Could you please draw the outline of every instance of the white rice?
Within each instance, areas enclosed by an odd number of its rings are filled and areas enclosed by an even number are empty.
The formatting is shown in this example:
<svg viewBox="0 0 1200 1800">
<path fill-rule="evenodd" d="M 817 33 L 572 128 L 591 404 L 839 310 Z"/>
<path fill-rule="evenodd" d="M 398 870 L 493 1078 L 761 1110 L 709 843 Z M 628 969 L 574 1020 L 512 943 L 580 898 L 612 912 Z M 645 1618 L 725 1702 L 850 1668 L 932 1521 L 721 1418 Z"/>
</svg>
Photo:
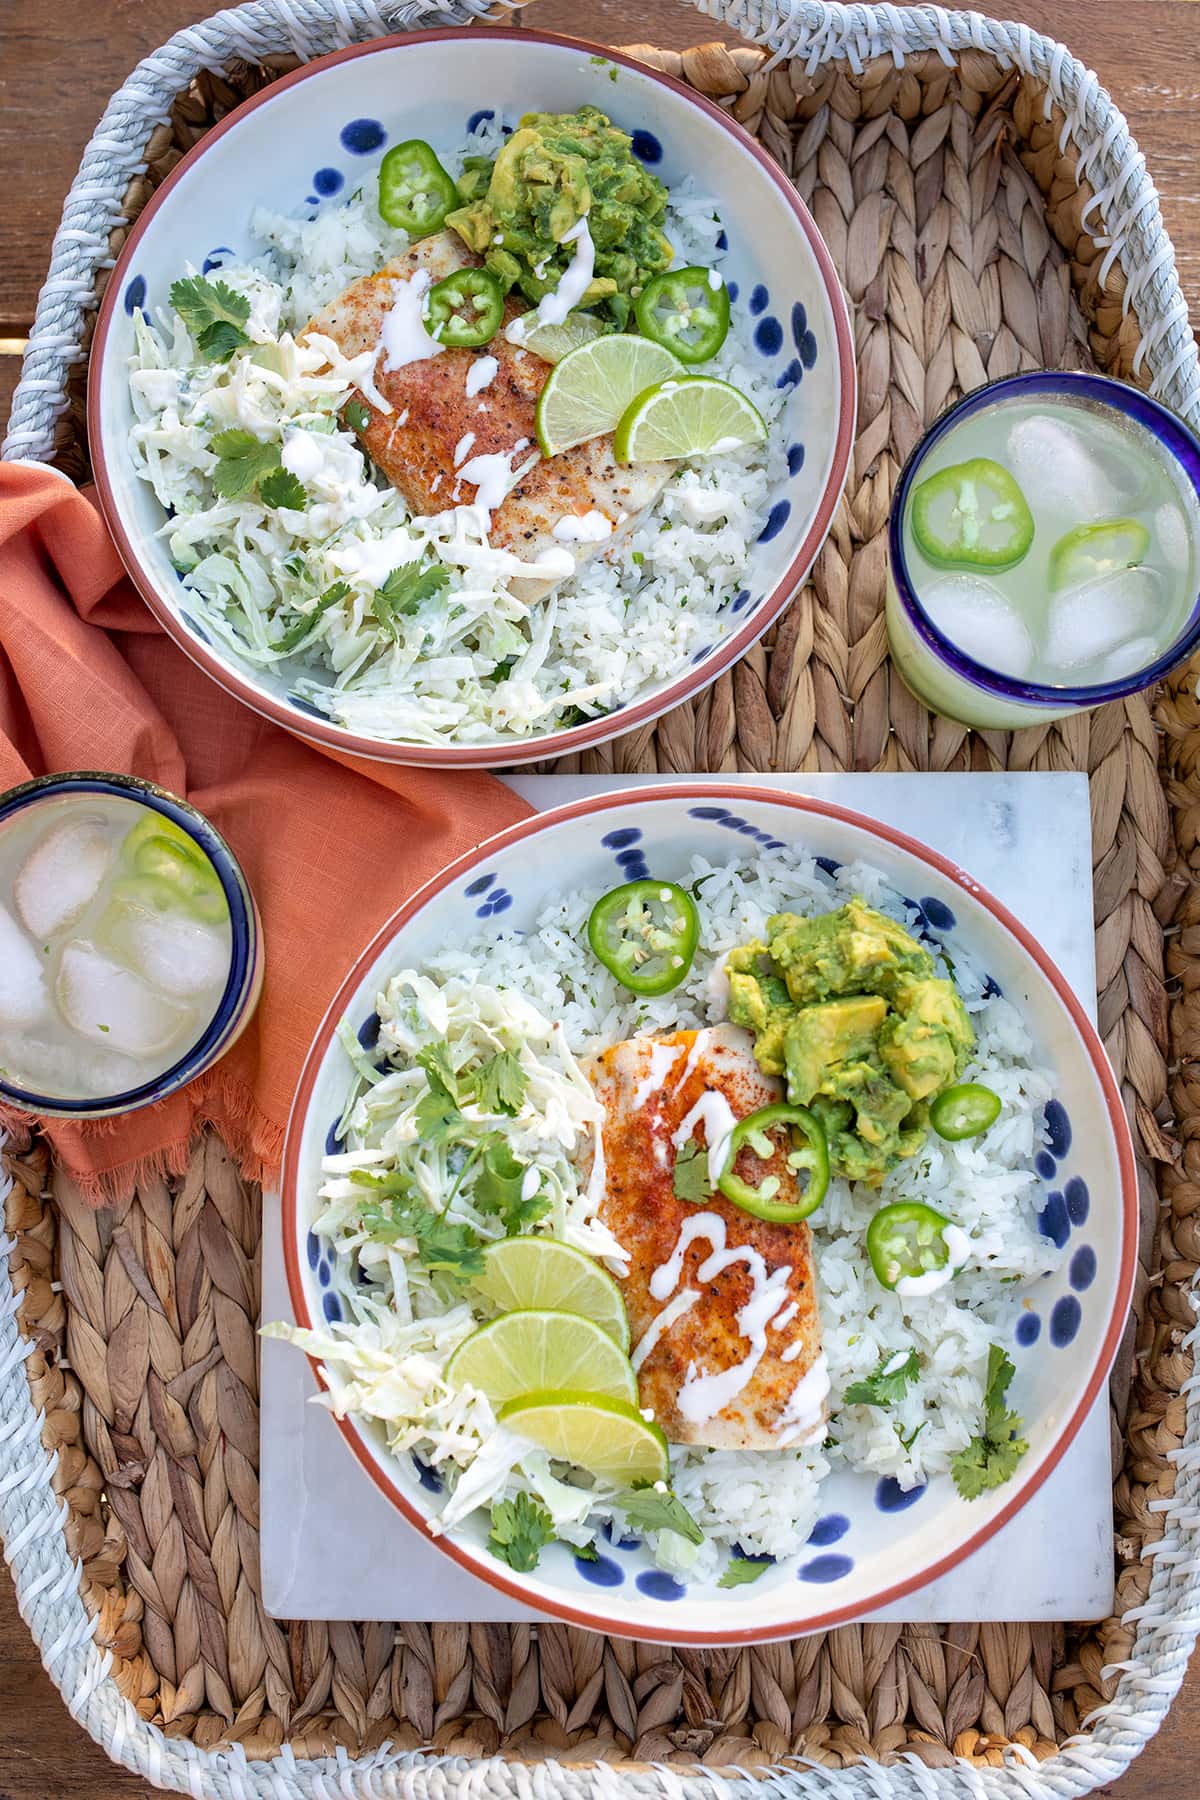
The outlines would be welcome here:
<svg viewBox="0 0 1200 1800">
<path fill-rule="evenodd" d="M 1001 1117 L 985 1135 L 954 1144 L 930 1135 L 921 1153 L 889 1174 L 880 1191 L 835 1178 L 812 1221 L 825 1349 L 832 1384 L 830 1437 L 821 1449 L 760 1453 L 672 1447 L 672 1485 L 706 1533 L 706 1544 L 695 1552 L 671 1533 L 660 1536 L 656 1554 L 664 1565 L 703 1578 L 720 1566 L 720 1546 L 784 1557 L 800 1551 L 818 1514 L 820 1481 L 828 1469 L 843 1466 L 912 1487 L 948 1470 L 952 1459 L 980 1429 L 989 1344 L 1009 1342 L 1025 1285 L 1059 1266 L 1060 1252 L 1038 1231 L 1035 1153 L 1043 1138 L 1042 1110 L 1052 1091 L 1051 1074 L 1032 1063 L 1033 1046 L 1020 1014 L 1006 999 L 986 996 L 987 973 L 953 941 L 954 978 L 977 1034 L 977 1051 L 964 1079 L 982 1080 L 1002 1098 Z M 725 1017 L 725 987 L 718 966 L 729 949 L 765 933 L 767 918 L 781 910 L 810 914 L 833 910 L 856 894 L 917 931 L 922 925 L 875 868 L 856 862 L 831 877 L 803 852 L 756 851 L 754 864 L 693 859 L 685 884 L 697 887 L 701 947 L 686 981 L 670 995 L 645 1000 L 632 997 L 587 950 L 585 926 L 596 893 L 579 890 L 548 900 L 532 933 L 487 934 L 430 960 L 430 974 L 456 975 L 518 990 L 564 1027 L 571 1050 L 580 1055 L 640 1033 L 700 1027 Z M 870 1279 L 864 1232 L 880 1205 L 900 1198 L 925 1202 L 954 1219 L 973 1239 L 973 1258 L 951 1283 L 924 1299 L 904 1299 Z M 921 1371 L 898 1405 L 885 1409 L 840 1405 L 847 1384 L 873 1374 L 885 1358 L 914 1347 Z M 918 1433 L 906 1450 L 898 1434 Z"/>
<path fill-rule="evenodd" d="M 786 398 L 751 345 L 748 310 L 735 303 L 727 342 L 705 370 L 734 384 L 754 402 L 771 427 L 765 446 L 681 466 L 642 523 L 530 610 L 504 594 L 502 605 L 454 567 L 446 605 L 402 624 L 402 641 L 394 645 L 372 618 L 369 586 L 324 616 L 313 649 L 286 669 L 295 692 L 350 730 L 382 740 L 473 743 L 517 739 L 622 705 L 683 672 L 696 656 L 734 630 L 741 616 L 728 606 L 743 583 L 746 556 L 787 473 L 780 417 Z M 386 506 L 373 495 L 374 477 L 348 431 L 326 439 L 326 472 L 336 466 L 345 492 L 296 516 L 262 507 L 252 495 L 232 503 L 213 502 L 208 445 L 214 418 L 271 434 L 293 416 L 312 417 L 314 383 L 299 384 L 277 420 L 278 396 L 242 395 L 233 412 L 209 407 L 212 366 L 196 366 L 187 337 L 167 312 L 140 328 L 134 376 L 134 463 L 175 517 L 165 530 L 197 618 L 240 658 L 273 668 L 274 621 L 291 626 L 345 569 L 329 557 L 339 538 L 370 544 L 406 522 L 404 505 L 389 487 Z M 255 210 L 251 226 L 266 248 L 255 260 L 213 272 L 252 300 L 250 336 L 265 343 L 296 330 L 351 282 L 403 251 L 408 240 L 379 217 L 374 179 L 362 190 L 306 219 Z M 687 178 L 673 189 L 664 225 L 681 263 L 721 264 L 717 206 Z M 453 170 L 466 154 L 492 154 L 501 142 L 498 123 L 485 121 L 474 136 L 440 153 Z M 299 548 L 308 567 L 307 580 L 290 578 L 283 564 Z"/>
</svg>

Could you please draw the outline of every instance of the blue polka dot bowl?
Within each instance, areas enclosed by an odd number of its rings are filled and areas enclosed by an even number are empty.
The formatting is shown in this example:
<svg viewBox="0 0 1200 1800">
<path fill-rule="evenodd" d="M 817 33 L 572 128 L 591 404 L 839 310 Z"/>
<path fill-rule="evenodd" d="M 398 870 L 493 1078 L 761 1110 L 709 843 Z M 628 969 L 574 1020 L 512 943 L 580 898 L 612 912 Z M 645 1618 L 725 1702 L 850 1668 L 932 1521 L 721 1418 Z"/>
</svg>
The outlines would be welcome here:
<svg viewBox="0 0 1200 1800">
<path fill-rule="evenodd" d="M 829 529 L 846 476 L 855 426 L 853 335 L 832 260 L 806 208 L 783 171 L 727 113 L 659 72 L 618 54 L 535 32 L 449 31 L 382 38 L 335 53 L 282 78 L 229 114 L 185 156 L 145 207 L 124 247 L 104 297 L 90 360 L 88 413 L 92 462 L 105 516 L 132 579 L 165 630 L 202 669 L 250 708 L 303 737 L 341 751 L 392 762 L 452 766 L 510 765 L 571 753 L 642 726 L 716 680 L 768 629 L 801 585 Z M 784 396 L 779 474 L 756 541 L 747 543 L 742 581 L 715 618 L 713 635 L 688 666 L 625 698 L 608 714 L 530 737 L 484 743 L 403 744 L 345 729 L 294 690 L 302 667 L 292 658 L 260 669 L 193 617 L 162 532 L 166 515 L 149 486 L 136 475 L 127 447 L 133 418 L 127 380 L 136 311 L 166 308 L 171 284 L 190 266 L 208 275 L 263 251 L 250 228 L 256 207 L 311 218 L 374 180 L 388 146 L 413 137 L 453 145 L 477 119 L 497 113 L 511 126 L 528 110 L 572 110 L 590 102 L 632 134 L 635 151 L 668 185 L 697 170 L 720 207 L 728 241 L 722 269 L 750 323 L 754 357 Z"/>
<path fill-rule="evenodd" d="M 1120 1095 L 1098 1036 L 1055 965 L 1019 922 L 966 873 L 899 831 L 831 804 L 745 785 L 698 779 L 587 798 L 521 822 L 468 853 L 425 886 L 363 951 L 335 1000 L 308 1057 L 289 1124 L 284 1165 L 284 1249 L 292 1307 L 301 1324 L 320 1324 L 339 1305 L 331 1272 L 309 1227 L 316 1213 L 321 1160 L 344 1104 L 348 1066 L 333 1033 L 344 1019 L 366 1044 L 373 1042 L 375 996 L 390 974 L 470 935 L 530 931 L 549 898 L 565 884 L 600 894 L 643 869 L 668 879 L 685 880 L 694 854 L 722 861 L 739 852 L 749 863 L 779 844 L 796 845 L 833 866 L 860 858 L 881 870 L 898 892 L 915 898 L 928 937 L 968 950 L 1022 1014 L 1034 1039 L 1036 1060 L 1054 1073 L 1039 1152 L 1041 1230 L 1063 1250 L 1060 1265 L 1015 1306 L 1006 1348 L 1016 1367 L 1009 1402 L 1022 1417 L 1030 1448 L 1009 1483 L 968 1503 L 945 1475 L 909 1493 L 869 1472 L 834 1472 L 822 1487 L 820 1514 L 801 1553 L 769 1566 L 753 1584 L 728 1588 L 664 1575 L 638 1540 L 600 1541 L 598 1562 L 582 1562 L 553 1545 L 532 1574 L 518 1576 L 488 1553 L 486 1514 L 428 1542 L 494 1587 L 544 1612 L 600 1631 L 678 1644 L 746 1643 L 826 1628 L 872 1613 L 957 1567 L 1021 1509 L 1057 1465 L 1104 1385 L 1127 1316 L 1135 1263 L 1137 1208 L 1132 1146 Z M 370 1481 L 414 1524 L 426 1525 L 444 1502 L 435 1473 L 394 1455 L 370 1428 L 347 1418 L 336 1425 Z"/>
</svg>

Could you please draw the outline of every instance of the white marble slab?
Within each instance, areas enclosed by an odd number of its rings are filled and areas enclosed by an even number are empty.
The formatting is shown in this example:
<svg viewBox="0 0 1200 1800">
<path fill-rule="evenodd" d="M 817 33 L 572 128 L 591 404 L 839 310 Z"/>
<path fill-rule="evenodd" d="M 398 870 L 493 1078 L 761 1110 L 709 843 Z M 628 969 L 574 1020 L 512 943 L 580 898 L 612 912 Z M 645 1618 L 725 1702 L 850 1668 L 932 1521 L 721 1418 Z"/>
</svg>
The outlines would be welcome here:
<svg viewBox="0 0 1200 1800">
<path fill-rule="evenodd" d="M 262 1592 L 267 1611 L 280 1618 L 496 1621 L 537 1618 L 445 1558 L 388 1505 L 355 1461 L 327 1413 L 304 1402 L 314 1389 L 305 1359 L 283 1344 L 262 1343 L 261 1470 Z M 971 871 L 1038 936 L 1094 1018 L 1095 992 L 1090 825 L 1086 777 L 1076 774 L 846 775 L 728 777 L 831 799 L 904 829 Z M 873 1616 L 891 1621 L 1092 1619 L 1109 1613 L 1113 1597 L 1110 1443 L 1106 1400 L 1102 1397 L 1058 1468 L 1018 1516 L 956 1570 Z M 539 808 L 654 778 L 520 776 L 509 784 Z M 277 1196 L 264 1198 L 263 1317 L 290 1317 L 283 1269 Z"/>
</svg>

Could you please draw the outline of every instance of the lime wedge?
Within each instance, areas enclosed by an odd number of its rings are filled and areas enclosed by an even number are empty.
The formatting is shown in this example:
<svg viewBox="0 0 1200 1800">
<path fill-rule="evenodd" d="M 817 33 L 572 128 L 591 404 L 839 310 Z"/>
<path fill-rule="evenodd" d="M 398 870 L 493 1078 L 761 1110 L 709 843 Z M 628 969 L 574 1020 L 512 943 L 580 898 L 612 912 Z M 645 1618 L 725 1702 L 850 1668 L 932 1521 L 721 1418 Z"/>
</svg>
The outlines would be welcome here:
<svg viewBox="0 0 1200 1800">
<path fill-rule="evenodd" d="M 529 350 L 546 362 L 557 363 L 573 350 L 602 336 L 610 334 L 611 329 L 590 313 L 574 312 L 561 324 L 548 323 L 532 327 L 521 343 L 521 347 Z"/>
<path fill-rule="evenodd" d="M 625 1487 L 641 1481 L 655 1482 L 669 1478 L 668 1442 L 658 1425 L 645 1420 L 635 1406 L 616 1399 L 601 1399 L 572 1391 L 545 1391 L 516 1397 L 499 1409 L 499 1422 L 545 1449 L 549 1455 Z"/>
<path fill-rule="evenodd" d="M 617 1399 L 632 1405 L 638 1400 L 636 1382 L 629 1359 L 600 1326 L 574 1313 L 543 1310 L 520 1310 L 507 1313 L 478 1329 L 457 1348 L 446 1365 L 446 1379 L 452 1386 L 471 1386 L 485 1394 L 493 1406 L 559 1382 L 568 1384 L 580 1394 Z"/>
<path fill-rule="evenodd" d="M 595 436 L 613 431 L 633 400 L 645 389 L 682 370 L 672 352 L 643 337 L 626 334 L 606 334 L 576 348 L 554 365 L 540 394 L 536 414 L 537 439 L 543 454 L 551 457 Z"/>
<path fill-rule="evenodd" d="M 764 441 L 767 429 L 764 419 L 748 398 L 730 384 L 708 376 L 671 377 L 639 393 L 622 416 L 614 432 L 614 454 L 621 464 L 717 454 Z"/>
<path fill-rule="evenodd" d="M 1075 528 L 1059 539 L 1050 552 L 1049 572 L 1051 589 L 1057 590 L 1135 567 L 1143 561 L 1150 544 L 1150 535 L 1144 524 L 1134 518 L 1121 518 Z"/>
<path fill-rule="evenodd" d="M 627 1354 L 631 1336 L 619 1284 L 591 1257 L 564 1243 L 548 1237 L 516 1236 L 493 1243 L 484 1253 L 484 1271 L 474 1279 L 474 1286 L 506 1314 L 519 1309 L 549 1310 L 581 1316 L 594 1322 Z"/>
</svg>

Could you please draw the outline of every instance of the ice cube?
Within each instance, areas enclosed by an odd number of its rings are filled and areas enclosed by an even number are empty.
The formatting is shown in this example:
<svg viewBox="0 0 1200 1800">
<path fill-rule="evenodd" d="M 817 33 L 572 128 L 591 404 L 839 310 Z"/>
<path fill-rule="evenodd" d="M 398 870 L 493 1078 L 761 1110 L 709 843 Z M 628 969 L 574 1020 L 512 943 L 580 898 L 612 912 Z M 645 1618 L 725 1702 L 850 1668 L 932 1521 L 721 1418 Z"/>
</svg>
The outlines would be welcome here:
<svg viewBox="0 0 1200 1800">
<path fill-rule="evenodd" d="M 1187 520 L 1181 508 L 1172 502 L 1161 503 L 1155 512 L 1152 530 L 1152 536 L 1162 561 L 1173 571 L 1186 572 L 1189 565 L 1189 534 Z"/>
<path fill-rule="evenodd" d="M 228 945 L 219 933 L 179 912 L 161 912 L 125 902 L 111 908 L 104 925 L 106 936 L 118 953 L 155 987 L 175 997 L 189 997 L 222 983 L 229 969 L 230 955 Z"/>
<path fill-rule="evenodd" d="M 10 1026 L 27 1026 L 43 1016 L 47 1008 L 47 996 L 41 959 L 37 951 L 25 936 L 7 908 L 0 906 L 0 1023 Z"/>
<path fill-rule="evenodd" d="M 1161 579 L 1152 571 L 1141 568 L 1117 571 L 1052 596 L 1047 619 L 1046 652 L 1048 660 L 1063 670 L 1077 669 L 1103 658 L 1143 631 L 1162 602 Z"/>
<path fill-rule="evenodd" d="M 1147 636 L 1139 636 L 1119 646 L 1108 654 L 1104 661 L 1101 680 L 1116 680 L 1143 670 L 1156 661 L 1162 647 L 1155 638 Z"/>
<path fill-rule="evenodd" d="M 937 580 L 921 591 L 921 602 L 928 615 L 948 639 L 983 666 L 1012 677 L 1021 677 L 1028 673 L 1035 656 L 1035 643 L 1021 615 L 993 583 L 965 574 Z"/>
<path fill-rule="evenodd" d="M 98 891 L 111 861 L 112 845 L 100 820 L 84 815 L 65 822 L 50 830 L 27 856 L 13 884 L 13 899 L 22 921 L 34 937 L 41 940 L 65 929 L 77 920 Z"/>
<path fill-rule="evenodd" d="M 0 1064 L 15 1084 L 50 1098 L 90 1098 L 111 1097 L 139 1086 L 146 1078 L 146 1071 L 130 1058 L 80 1043 L 56 1044 L 37 1038 L 0 1037 Z"/>
<path fill-rule="evenodd" d="M 1009 433 L 1006 463 L 1032 505 L 1051 496 L 1060 499 L 1079 524 L 1110 518 L 1122 511 L 1123 494 L 1110 478 L 1111 470 L 1099 456 L 1093 454 L 1082 434 L 1061 419 L 1045 416 L 1025 416 L 1016 422 Z"/>
<path fill-rule="evenodd" d="M 138 1057 L 151 1057 L 167 1048 L 193 1018 L 191 1011 L 158 993 L 133 972 L 106 956 L 87 940 L 76 939 L 64 946 L 55 994 L 65 1023 L 91 1043 Z"/>
</svg>

